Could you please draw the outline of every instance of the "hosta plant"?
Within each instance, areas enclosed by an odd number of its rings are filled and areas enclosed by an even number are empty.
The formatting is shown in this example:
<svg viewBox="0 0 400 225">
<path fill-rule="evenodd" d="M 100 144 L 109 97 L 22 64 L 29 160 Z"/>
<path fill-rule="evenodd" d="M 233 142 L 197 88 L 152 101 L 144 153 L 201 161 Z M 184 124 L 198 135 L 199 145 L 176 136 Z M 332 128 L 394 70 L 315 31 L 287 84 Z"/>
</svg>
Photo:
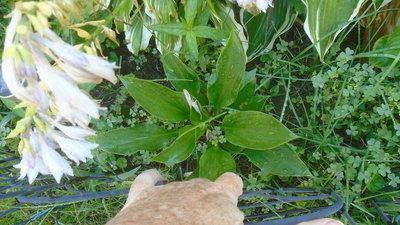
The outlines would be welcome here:
<svg viewBox="0 0 400 225">
<path fill-rule="evenodd" d="M 308 170 L 294 152 L 284 144 L 298 137 L 271 115 L 261 112 L 267 98 L 256 94 L 256 80 L 254 71 L 246 72 L 246 56 L 237 34 L 232 32 L 221 52 L 218 59 L 215 72 L 207 83 L 196 71 L 185 64 L 174 54 L 163 54 L 162 59 L 165 73 L 173 88 L 167 87 L 156 82 L 136 78 L 132 75 L 119 77 L 133 99 L 149 113 L 158 118 L 169 122 L 182 124 L 179 129 L 167 129 L 155 124 L 140 124 L 132 127 L 113 130 L 101 134 L 94 139 L 101 149 L 115 154 L 130 155 L 140 150 L 155 151 L 160 152 L 151 160 L 168 165 L 173 165 L 188 159 L 193 154 L 200 155 L 197 169 L 193 175 L 214 179 L 224 172 L 236 170 L 235 155 L 244 155 L 264 172 L 283 175 L 308 175 Z M 205 147 L 202 151 L 197 147 L 201 142 Z"/>
</svg>

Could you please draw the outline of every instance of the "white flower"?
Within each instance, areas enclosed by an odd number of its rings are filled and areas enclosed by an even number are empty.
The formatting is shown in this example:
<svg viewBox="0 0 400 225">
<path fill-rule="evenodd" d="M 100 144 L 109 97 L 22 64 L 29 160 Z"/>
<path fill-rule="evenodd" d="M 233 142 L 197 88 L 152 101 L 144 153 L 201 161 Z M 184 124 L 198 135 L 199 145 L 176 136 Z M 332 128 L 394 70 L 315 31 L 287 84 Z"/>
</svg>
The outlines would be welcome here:
<svg viewBox="0 0 400 225">
<path fill-rule="evenodd" d="M 5 39 L 4 42 L 4 49 L 6 49 L 12 45 L 14 37 L 16 33 L 17 27 L 20 22 L 22 18 L 22 14 L 20 10 L 16 9 L 15 8 L 11 14 L 12 16 L 9 25 L 7 26 Z"/>
<path fill-rule="evenodd" d="M 95 136 L 96 135 L 95 131 L 88 129 L 84 129 L 80 127 L 74 126 L 65 126 L 59 123 L 54 123 L 55 126 L 63 133 L 67 136 L 73 139 L 80 140 L 85 140 L 85 137 L 91 136 Z"/>
<path fill-rule="evenodd" d="M 273 4 L 271 0 L 256 0 L 256 5 L 259 10 L 265 13 L 266 11 L 269 7 L 273 7 Z"/>
<path fill-rule="evenodd" d="M 91 117 L 95 118 L 99 118 L 99 110 L 100 108 L 97 103 L 93 100 L 81 90 L 79 88 L 76 84 L 65 78 L 66 76 L 64 72 L 53 67 L 49 64 L 42 54 L 33 47 L 32 48 L 32 52 L 35 58 L 35 61 L 39 76 L 43 83 L 51 92 L 54 97 L 54 102 L 59 111 L 59 114 L 73 124 L 77 124 L 82 127 L 87 127 Z"/>
<path fill-rule="evenodd" d="M 29 141 L 35 154 L 33 156 L 28 150 L 24 149 L 22 152 L 23 155 L 20 163 L 13 166 L 16 168 L 21 168 L 19 180 L 28 175 L 28 180 L 30 184 L 34 181 L 39 173 L 46 175 L 52 175 L 59 184 L 63 174 L 73 176 L 73 171 L 68 162 L 63 157 L 47 144 L 44 135 L 36 131 L 31 131 L 30 134 Z"/>
<path fill-rule="evenodd" d="M 186 100 L 189 105 L 190 108 L 194 107 L 193 108 L 194 110 L 201 115 L 201 112 L 199 107 L 196 101 L 192 100 L 192 99 L 189 92 L 188 91 L 184 89 L 183 92 Z"/>
<path fill-rule="evenodd" d="M 43 136 L 39 136 L 39 145 L 37 145 L 35 151 L 37 155 L 37 161 L 42 161 L 45 167 L 55 179 L 57 183 L 60 183 L 61 178 L 63 174 L 67 174 L 68 175 L 73 176 L 73 171 L 67 160 L 65 159 L 58 153 L 52 148 L 48 145 Z"/>
<path fill-rule="evenodd" d="M 32 40 L 50 49 L 52 53 L 56 56 L 54 59 L 65 72 L 74 80 L 79 83 L 100 83 L 103 78 L 115 84 L 117 80 L 113 69 L 117 68 L 114 63 L 109 63 L 109 62 L 98 57 L 87 54 L 82 52 L 68 44 L 64 42 L 58 38 L 53 37 L 56 36 L 51 30 L 47 29 L 46 34 L 54 39 L 58 41 L 52 41 L 44 38 L 36 34 L 31 35 Z"/>
<path fill-rule="evenodd" d="M 69 159 L 73 160 L 78 166 L 80 162 L 80 161 L 85 162 L 86 162 L 86 158 L 92 158 L 91 151 L 93 149 L 97 147 L 98 146 L 97 144 L 86 141 L 78 140 L 71 139 L 64 136 L 61 133 L 57 132 L 52 132 L 54 133 L 50 134 L 53 139 L 57 142 L 61 149 L 66 155 Z"/>
<path fill-rule="evenodd" d="M 19 179 L 23 179 L 26 175 L 28 175 L 29 181 L 31 184 L 36 177 L 38 172 L 34 170 L 35 166 L 35 159 L 29 151 L 25 149 L 23 149 L 22 152 L 22 158 L 19 164 L 14 165 L 15 168 L 19 168 L 20 170 L 20 175 Z"/>
<path fill-rule="evenodd" d="M 253 13 L 263 12 L 265 13 L 268 8 L 273 7 L 273 3 L 272 0 L 237 0 L 238 5 L 243 8 Z"/>
<path fill-rule="evenodd" d="M 73 177 L 73 171 L 68 161 L 58 153 L 55 149 L 60 148 L 62 152 L 64 152 L 67 157 L 72 160 L 78 165 L 81 161 L 85 163 L 87 158 L 92 158 L 91 150 L 97 147 L 99 145 L 84 140 L 84 137 L 92 135 L 94 133 L 90 131 L 84 132 L 82 128 L 76 127 L 70 127 L 55 123 L 54 125 L 61 130 L 68 131 L 65 132 L 72 136 L 80 139 L 80 140 L 69 138 L 59 131 L 53 130 L 46 135 L 37 130 L 31 130 L 25 135 L 29 135 L 29 143 L 31 147 L 29 152 L 26 147 L 22 151 L 22 159 L 19 164 L 13 166 L 20 169 L 20 175 L 19 179 L 22 179 L 27 176 L 30 184 L 35 180 L 39 173 L 45 175 L 52 175 L 58 183 L 59 183 L 64 173 Z M 51 121 L 47 117 L 45 121 Z"/>
<path fill-rule="evenodd" d="M 247 8 L 249 6 L 253 4 L 253 0 L 237 0 L 238 5 L 243 8 Z"/>
</svg>

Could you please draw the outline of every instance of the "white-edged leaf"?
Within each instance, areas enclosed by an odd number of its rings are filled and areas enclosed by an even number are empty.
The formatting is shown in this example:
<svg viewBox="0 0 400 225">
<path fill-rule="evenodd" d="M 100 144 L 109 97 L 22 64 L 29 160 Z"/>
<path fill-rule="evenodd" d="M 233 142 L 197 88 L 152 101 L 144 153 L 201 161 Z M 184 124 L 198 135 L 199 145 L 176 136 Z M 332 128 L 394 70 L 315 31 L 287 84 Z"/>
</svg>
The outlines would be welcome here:
<svg viewBox="0 0 400 225">
<path fill-rule="evenodd" d="M 316 48 L 322 60 L 334 42 L 339 33 L 345 29 L 349 24 L 349 22 L 356 17 L 362 5 L 365 0 L 303 0 L 304 3 L 307 9 L 307 17 L 304 23 L 304 28 L 306 33 Z"/>
</svg>

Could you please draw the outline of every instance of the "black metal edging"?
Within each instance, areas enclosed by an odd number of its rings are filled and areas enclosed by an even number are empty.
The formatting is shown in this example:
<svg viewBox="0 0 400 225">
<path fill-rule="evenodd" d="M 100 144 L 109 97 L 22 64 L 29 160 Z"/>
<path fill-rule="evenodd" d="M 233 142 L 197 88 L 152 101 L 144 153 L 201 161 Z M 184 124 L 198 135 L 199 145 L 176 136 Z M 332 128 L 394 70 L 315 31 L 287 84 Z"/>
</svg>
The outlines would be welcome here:
<svg viewBox="0 0 400 225">
<path fill-rule="evenodd" d="M 329 216 L 339 211 L 343 207 L 344 203 L 343 199 L 335 192 L 332 192 L 328 195 L 320 195 L 326 197 L 321 199 L 325 199 L 330 197 L 336 200 L 334 204 L 330 206 L 319 207 L 308 209 L 300 209 L 287 211 L 277 213 L 285 216 L 294 213 L 303 213 L 316 210 L 315 212 L 309 213 L 302 215 L 271 220 L 262 221 L 254 222 L 248 222 L 244 224 L 249 225 L 289 225 L 311 220 L 322 218 Z M 279 203 L 294 202 L 299 201 L 299 197 L 283 196 L 276 196 L 268 195 L 267 194 L 268 198 L 281 199 L 286 199 Z M 291 188 L 287 190 L 295 191 L 295 193 L 321 193 L 319 190 L 307 189 L 306 192 L 301 192 L 305 189 L 297 188 Z M 264 218 L 271 215 L 267 214 L 262 215 L 254 216 L 249 216 L 244 219 Z M 302 197 L 302 201 L 305 200 L 314 200 L 318 196 L 307 196 L 310 198 Z M 252 196 L 251 193 L 245 193 L 245 196 Z M 272 192 L 267 191 L 266 193 L 271 193 Z M 265 193 L 264 191 L 261 196 Z"/>
<path fill-rule="evenodd" d="M 395 217 L 396 218 L 391 218 L 384 212 L 380 206 L 382 204 L 400 204 L 400 200 L 390 201 L 379 201 L 374 199 L 370 199 L 370 202 L 375 209 L 382 220 L 388 225 L 399 225 L 400 223 L 400 214 Z"/>
</svg>

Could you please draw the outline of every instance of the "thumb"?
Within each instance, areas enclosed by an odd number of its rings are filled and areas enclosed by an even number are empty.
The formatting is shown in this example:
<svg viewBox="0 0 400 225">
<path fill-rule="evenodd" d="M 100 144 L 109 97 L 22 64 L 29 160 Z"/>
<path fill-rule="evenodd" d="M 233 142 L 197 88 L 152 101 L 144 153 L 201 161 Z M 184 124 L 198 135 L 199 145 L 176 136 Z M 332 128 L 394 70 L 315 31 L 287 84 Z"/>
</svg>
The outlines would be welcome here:
<svg viewBox="0 0 400 225">
<path fill-rule="evenodd" d="M 298 225 L 343 225 L 343 223 L 337 220 L 332 219 L 328 218 L 324 218 L 320 219 L 304 222 L 297 224 Z"/>
</svg>

